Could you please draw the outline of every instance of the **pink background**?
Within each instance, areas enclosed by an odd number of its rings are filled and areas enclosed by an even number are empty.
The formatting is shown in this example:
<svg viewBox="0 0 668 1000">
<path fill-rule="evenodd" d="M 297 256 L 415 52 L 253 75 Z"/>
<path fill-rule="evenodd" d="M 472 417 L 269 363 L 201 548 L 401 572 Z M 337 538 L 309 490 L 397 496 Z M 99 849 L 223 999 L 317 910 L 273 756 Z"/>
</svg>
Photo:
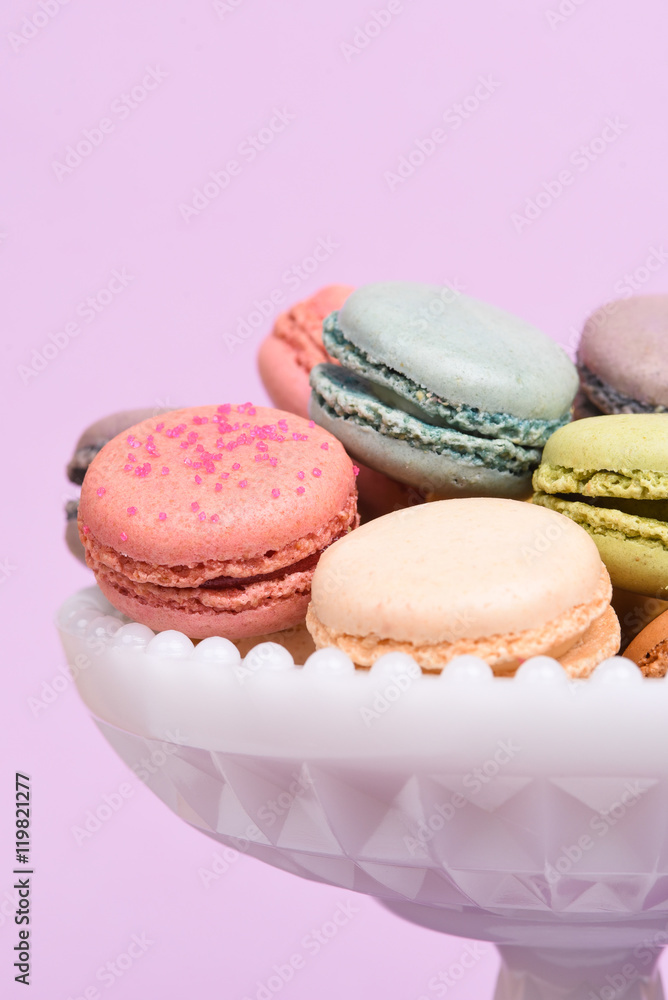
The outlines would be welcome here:
<svg viewBox="0 0 668 1000">
<path fill-rule="evenodd" d="M 301 947 L 304 936 L 330 919 L 340 901 L 352 901 L 359 913 L 280 993 L 284 998 L 432 998 L 428 980 L 459 958 L 465 942 L 403 924 L 370 899 L 308 883 L 241 856 L 206 889 L 197 870 L 211 867 L 217 845 L 177 819 L 128 772 L 97 732 L 70 684 L 36 715 L 34 707 L 64 666 L 52 620 L 57 605 L 91 578 L 62 545 L 66 461 L 83 426 L 118 408 L 266 399 L 254 370 L 256 350 L 278 307 L 244 340 L 230 337 L 272 293 L 286 305 L 327 283 L 403 278 L 449 283 L 525 316 L 572 351 L 583 316 L 601 302 L 636 289 L 665 291 L 668 283 L 666 141 L 668 7 L 658 0 L 552 0 L 446 3 L 435 0 L 394 0 L 388 24 L 368 41 L 356 31 L 387 2 L 271 3 L 266 0 L 164 0 L 160 3 L 11 0 L 0 11 L 4 90 L 0 244 L 4 325 L 3 382 L 5 465 L 0 597 L 5 624 L 0 847 L 0 990 L 3 996 L 25 995 L 12 981 L 11 800 L 14 770 L 32 774 L 34 801 L 34 998 L 66 1000 L 95 985 L 115 998 L 255 998 L 258 983 Z M 491 945 L 450 996 L 491 998 L 498 959 Z M 72 829 L 126 782 L 132 794 L 94 836 L 77 845 Z M 182 205 L 233 158 L 241 165 L 224 191 L 186 220 Z M 154 942 L 110 987 L 96 979 L 97 970 L 125 951 L 134 933 Z M 269 125 L 277 107 L 289 121 L 251 161 L 244 140 Z M 68 172 L 54 166 L 106 117 L 99 143 Z M 79 307 L 123 270 L 131 279 L 97 314 Z M 322 239 L 330 242 L 328 256 L 311 275 L 294 271 Z M 441 140 L 420 166 L 418 147 L 436 128 Z M 412 152 L 413 172 L 402 181 L 386 177 Z M 46 363 L 34 355 L 60 333 Z M 542 191 L 529 224 L 518 217 Z M 152 91 L 137 90 L 150 67 Z"/>
</svg>

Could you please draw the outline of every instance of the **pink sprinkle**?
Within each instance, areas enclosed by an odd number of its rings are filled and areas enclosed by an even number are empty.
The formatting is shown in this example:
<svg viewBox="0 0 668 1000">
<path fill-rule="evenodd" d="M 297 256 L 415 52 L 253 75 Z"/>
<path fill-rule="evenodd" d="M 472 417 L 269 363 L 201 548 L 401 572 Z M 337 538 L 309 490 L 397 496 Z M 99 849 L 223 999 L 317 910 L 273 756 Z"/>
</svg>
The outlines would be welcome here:
<svg viewBox="0 0 668 1000">
<path fill-rule="evenodd" d="M 198 516 L 200 521 L 202 521 L 206 520 L 206 515 L 204 511 L 201 511 Z"/>
<path fill-rule="evenodd" d="M 101 487 L 97 489 L 97 493 L 98 497 L 103 497 L 106 492 L 105 487 Z"/>
<path fill-rule="evenodd" d="M 229 476 L 229 472 L 224 472 L 220 474 L 222 479 L 227 479 Z"/>
<path fill-rule="evenodd" d="M 188 443 L 193 444 L 197 441 L 199 435 L 195 432 L 189 432 L 187 436 L 187 439 Z"/>
<path fill-rule="evenodd" d="M 169 473 L 169 468 L 165 466 L 163 466 L 161 471 L 163 476 Z"/>
<path fill-rule="evenodd" d="M 159 520 L 163 521 L 165 520 L 167 516 L 166 513 L 162 512 L 160 512 L 158 516 Z"/>
<path fill-rule="evenodd" d="M 184 460 L 184 464 L 187 466 L 191 466 L 193 465 L 192 461 L 189 457 L 185 457 Z"/>
<path fill-rule="evenodd" d="M 195 450 L 198 452 L 203 452 L 204 450 L 204 448 L 202 444 L 198 444 Z"/>
<path fill-rule="evenodd" d="M 124 467 L 124 470 L 127 471 L 131 471 L 133 467 L 132 465 L 128 464 L 127 463 Z"/>
<path fill-rule="evenodd" d="M 194 511 L 198 511 L 199 509 L 199 505 L 197 502 L 193 502 L 192 504 L 191 502 L 191 510 Z"/>
<path fill-rule="evenodd" d="M 193 416 L 193 423 L 197 425 L 205 424 L 208 423 L 208 417 Z"/>
<path fill-rule="evenodd" d="M 247 414 L 250 415 L 256 415 L 256 409 L 254 408 L 250 408 L 248 409 L 247 410 Z"/>
<path fill-rule="evenodd" d="M 256 449 L 263 452 L 268 451 L 269 446 L 268 445 L 265 441 L 258 441 L 256 444 Z"/>
<path fill-rule="evenodd" d="M 141 446 L 141 442 L 132 434 L 127 437 L 127 442 L 132 448 L 136 448 Z"/>
<path fill-rule="evenodd" d="M 305 478 L 305 474 L 303 471 L 299 471 L 296 476 L 300 479 L 304 479 Z"/>
<path fill-rule="evenodd" d="M 288 432 L 288 428 L 287 421 L 284 419 L 280 419 L 277 424 L 279 429 L 284 432 Z"/>
<path fill-rule="evenodd" d="M 158 424 L 155 429 L 156 432 L 160 432 L 163 430 L 164 426 L 164 422 L 162 422 Z"/>
<path fill-rule="evenodd" d="M 245 488 L 247 485 L 247 480 L 241 480 L 243 481 L 239 481 L 238 486 L 241 488 Z"/>
<path fill-rule="evenodd" d="M 272 493 L 272 497 L 277 498 L 280 496 L 280 490 L 276 488 L 273 488 L 271 492 Z"/>
<path fill-rule="evenodd" d="M 90 530 L 90 528 L 86 525 L 85 524 L 82 528 L 82 530 L 84 534 L 85 535 L 89 534 Z"/>
<path fill-rule="evenodd" d="M 222 489 L 222 483 L 218 482 L 215 485 L 215 490 L 217 491 L 221 491 Z"/>
<path fill-rule="evenodd" d="M 184 441 L 180 442 L 180 447 L 185 449 L 186 448 L 188 447 L 188 443 L 187 441 Z"/>
<path fill-rule="evenodd" d="M 234 463 L 232 466 L 232 470 L 234 470 L 235 471 L 240 469 L 241 468 L 240 463 Z"/>
<path fill-rule="evenodd" d="M 214 523 L 218 523 L 219 521 L 219 516 L 216 514 L 215 514 L 210 517 L 210 521 Z"/>
<path fill-rule="evenodd" d="M 213 455 L 213 460 L 215 461 L 219 461 L 222 459 L 222 455 L 220 452 Z"/>
<path fill-rule="evenodd" d="M 137 461 L 135 456 L 131 453 L 130 452 L 127 456 L 127 461 L 131 463 L 135 463 Z"/>
<path fill-rule="evenodd" d="M 227 403 L 222 405 L 217 408 L 217 412 L 224 414 L 226 414 L 230 412 L 231 408 L 231 404 Z"/>
<path fill-rule="evenodd" d="M 320 446 L 322 450 L 328 450 L 328 442 L 324 441 Z"/>
<path fill-rule="evenodd" d="M 134 470 L 135 475 L 140 477 L 144 477 L 148 475 L 151 471 L 151 467 L 150 463 L 145 463 L 141 466 L 136 466 Z"/>
<path fill-rule="evenodd" d="M 353 471 L 355 476 L 358 476 L 360 471 L 359 467 L 358 467 L 355 465 L 353 465 Z"/>
<path fill-rule="evenodd" d="M 137 508 L 133 506 L 127 508 L 127 514 L 131 516 L 137 513 Z"/>
<path fill-rule="evenodd" d="M 297 494 L 304 494 L 305 490 L 306 489 L 302 486 L 299 486 L 296 490 Z"/>
<path fill-rule="evenodd" d="M 308 425 L 310 428 L 314 428 L 315 427 L 315 423 L 313 420 L 309 420 Z"/>
<path fill-rule="evenodd" d="M 197 475 L 194 477 L 195 483 L 200 484 L 201 484 L 202 480 L 200 476 L 198 475 Z"/>
<path fill-rule="evenodd" d="M 316 477 L 320 477 L 322 474 L 321 470 L 315 467 L 312 471 L 313 476 Z"/>
<path fill-rule="evenodd" d="M 293 440 L 295 440 L 296 441 L 301 439 L 301 435 L 297 432 L 293 432 L 292 436 Z"/>
<path fill-rule="evenodd" d="M 278 461 L 279 460 L 275 457 L 271 457 L 269 461 L 271 466 L 274 467 L 277 465 Z"/>
<path fill-rule="evenodd" d="M 120 540 L 124 542 L 126 541 L 128 537 L 126 533 L 124 531 L 120 533 Z"/>
</svg>

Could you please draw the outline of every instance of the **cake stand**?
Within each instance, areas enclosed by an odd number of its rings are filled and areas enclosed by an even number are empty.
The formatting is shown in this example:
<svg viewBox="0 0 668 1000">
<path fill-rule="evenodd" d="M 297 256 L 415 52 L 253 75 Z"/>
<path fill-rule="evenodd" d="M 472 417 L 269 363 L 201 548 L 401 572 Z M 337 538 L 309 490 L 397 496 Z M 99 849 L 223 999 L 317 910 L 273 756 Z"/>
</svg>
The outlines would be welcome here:
<svg viewBox="0 0 668 1000">
<path fill-rule="evenodd" d="M 569 681 L 557 661 L 542 657 L 525 662 L 513 679 L 494 678 L 487 664 L 464 656 L 439 675 L 422 675 L 409 656 L 386 656 L 369 671 L 358 671 L 340 651 L 324 649 L 297 668 L 285 648 L 267 643 L 254 647 L 243 660 L 227 640 L 211 638 L 196 645 L 179 632 L 154 633 L 115 612 L 95 587 L 70 597 L 58 614 L 58 629 L 80 693 L 105 738 L 132 768 L 153 759 L 146 783 L 181 818 L 218 841 L 302 877 L 373 895 L 398 916 L 431 929 L 497 943 L 503 960 L 495 997 L 528 1000 L 659 1000 L 664 996 L 655 966 L 668 937 L 668 681 L 644 679 L 634 664 L 618 657 L 604 662 L 588 681 Z"/>
</svg>

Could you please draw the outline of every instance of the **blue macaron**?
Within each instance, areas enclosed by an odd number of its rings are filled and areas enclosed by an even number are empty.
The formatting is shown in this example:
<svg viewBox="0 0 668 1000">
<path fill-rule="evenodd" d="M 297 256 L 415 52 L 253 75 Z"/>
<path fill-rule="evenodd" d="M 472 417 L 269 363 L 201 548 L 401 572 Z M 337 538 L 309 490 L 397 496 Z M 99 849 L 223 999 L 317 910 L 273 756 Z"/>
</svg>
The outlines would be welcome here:
<svg viewBox="0 0 668 1000">
<path fill-rule="evenodd" d="M 539 465 L 543 446 L 551 434 L 570 419 L 572 403 L 578 388 L 578 373 L 562 349 L 539 330 L 506 312 L 445 287 L 402 282 L 366 285 L 353 292 L 340 311 L 331 314 L 324 322 L 323 339 L 327 352 L 341 364 L 320 364 L 311 371 L 311 418 L 337 436 L 352 456 L 372 468 L 423 491 L 444 496 L 502 496 L 519 498 L 530 495 L 532 471 Z"/>
</svg>

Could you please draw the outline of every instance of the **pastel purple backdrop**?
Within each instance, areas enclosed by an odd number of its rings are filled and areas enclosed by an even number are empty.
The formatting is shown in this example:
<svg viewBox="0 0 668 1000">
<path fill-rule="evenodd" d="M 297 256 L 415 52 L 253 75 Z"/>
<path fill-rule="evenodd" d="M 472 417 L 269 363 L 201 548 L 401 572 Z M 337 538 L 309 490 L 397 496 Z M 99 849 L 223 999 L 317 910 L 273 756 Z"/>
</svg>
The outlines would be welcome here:
<svg viewBox="0 0 668 1000">
<path fill-rule="evenodd" d="M 0 976 L 3 996 L 24 995 L 12 981 L 11 799 L 14 770 L 32 774 L 34 801 L 34 998 L 53 1000 L 111 994 L 117 1000 L 141 997 L 255 998 L 273 970 L 300 952 L 306 961 L 279 995 L 294 1000 L 329 998 L 408 1000 L 438 996 L 429 980 L 456 964 L 467 943 L 403 924 L 370 899 L 308 883 L 239 855 L 215 863 L 218 846 L 174 816 L 131 775 L 99 735 L 63 672 L 64 661 L 52 623 L 55 607 L 92 578 L 65 550 L 63 536 L 64 465 L 82 428 L 100 416 L 121 408 L 251 400 L 267 402 L 255 370 L 255 352 L 276 311 L 327 283 L 409 279 L 452 284 L 531 320 L 572 352 L 582 319 L 599 304 L 633 290 L 664 291 L 668 288 L 666 150 L 668 8 L 658 0 L 557 0 L 445 3 L 434 0 L 272 4 L 265 0 L 165 0 L 161 3 L 26 0 L 2 5 L 0 35 L 4 70 L 0 218 L 3 330 L 4 475 L 0 591 L 4 634 L 0 867 Z M 491 998 L 498 959 L 488 945 L 448 996 Z M 332 918 L 341 902 L 357 911 L 317 955 L 303 941 Z M 122 806 L 89 838 L 76 833 L 108 797 Z M 122 976 L 97 972 L 126 953 L 134 934 L 146 941 Z M 201 871 L 219 871 L 206 887 Z"/>
</svg>

